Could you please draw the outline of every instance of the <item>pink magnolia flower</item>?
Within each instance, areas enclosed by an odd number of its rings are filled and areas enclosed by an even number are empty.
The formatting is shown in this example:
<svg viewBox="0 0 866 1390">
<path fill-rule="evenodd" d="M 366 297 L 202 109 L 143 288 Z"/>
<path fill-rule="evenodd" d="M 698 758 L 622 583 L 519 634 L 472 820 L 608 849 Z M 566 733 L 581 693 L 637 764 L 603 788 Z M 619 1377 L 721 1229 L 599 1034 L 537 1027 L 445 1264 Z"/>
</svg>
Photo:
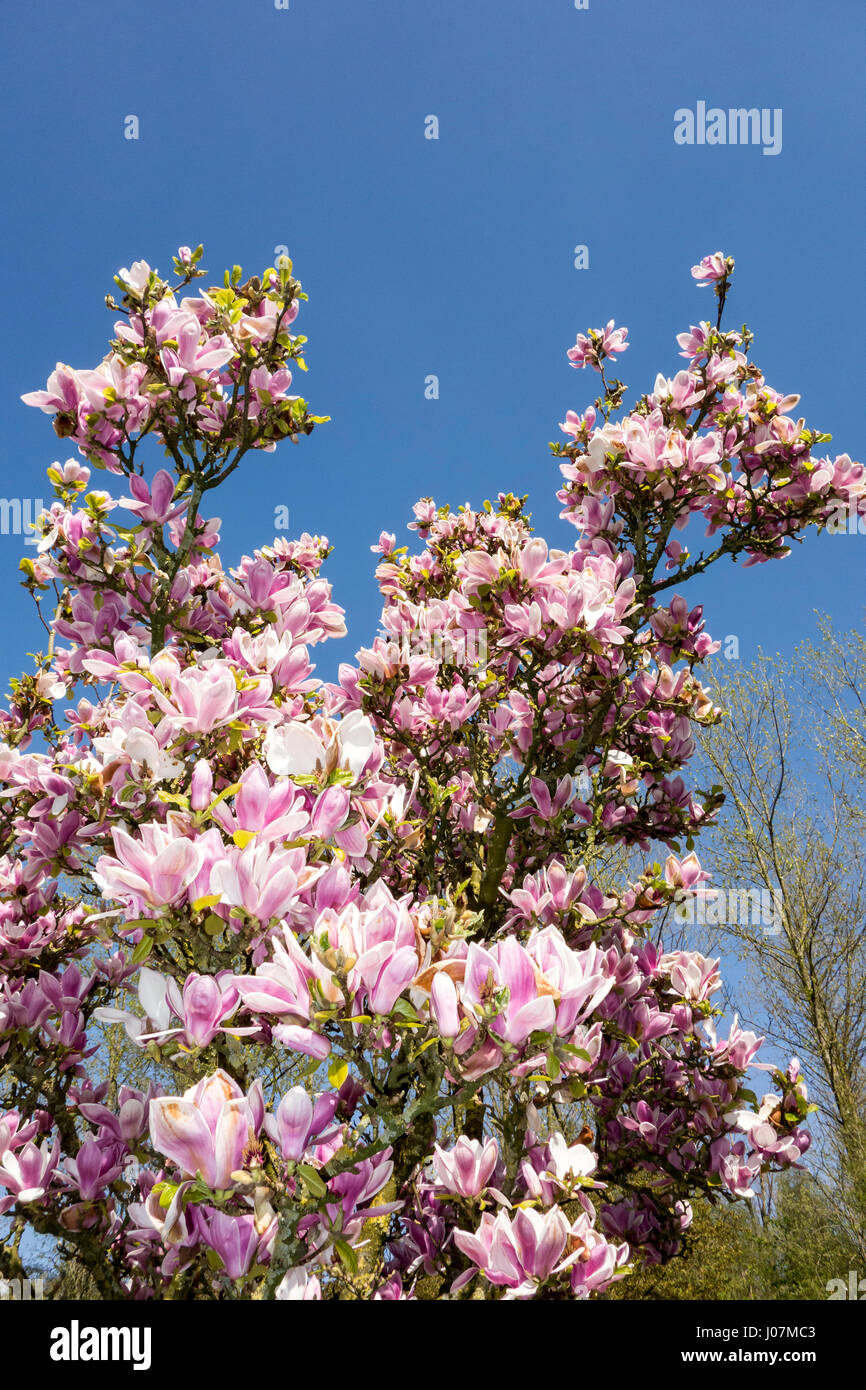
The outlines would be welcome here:
<svg viewBox="0 0 866 1390">
<path fill-rule="evenodd" d="M 456 1038 L 460 1031 L 459 1003 L 457 990 L 453 981 L 445 971 L 436 971 L 431 984 L 430 995 L 430 1010 L 441 1036 L 447 1039 Z"/>
<path fill-rule="evenodd" d="M 222 1070 L 218 1070 L 178 1097 L 166 1096 L 153 1099 L 150 1104 L 150 1138 L 156 1149 L 174 1162 L 183 1173 L 200 1174 L 212 1190 L 233 1188 L 232 1173 L 243 1168 L 243 1156 L 251 1135 L 257 1135 L 265 1115 L 260 1092 L 246 1096 L 239 1086 Z"/>
<path fill-rule="evenodd" d="M 592 430 L 597 417 L 594 407 L 590 406 L 582 416 L 571 410 L 566 411 L 566 421 L 559 424 L 559 429 L 575 438 Z"/>
<path fill-rule="evenodd" d="M 536 975 L 535 986 L 540 993 L 543 988 L 555 1004 L 556 1031 L 560 1037 L 570 1036 L 577 1024 L 588 1019 L 617 982 L 606 956 L 594 942 L 587 950 L 577 952 L 568 947 L 558 928 L 552 926 L 533 930 L 527 942 L 526 951 Z"/>
<path fill-rule="evenodd" d="M 331 1049 L 330 1040 L 322 1034 L 316 1032 L 311 1029 L 292 1024 L 280 1024 L 273 1028 L 273 1041 L 290 1049 L 321 1060 L 329 1056 Z"/>
<path fill-rule="evenodd" d="M 272 942 L 273 959 L 259 965 L 254 974 L 234 976 L 233 982 L 249 1011 L 279 1018 L 297 1024 L 305 1023 L 310 1018 L 310 984 L 316 977 L 316 971 L 301 949 L 290 928 L 285 927 L 282 939 L 275 937 Z"/>
<path fill-rule="evenodd" d="M 255 1216 L 251 1214 L 229 1214 L 209 1206 L 196 1207 L 196 1230 L 201 1239 L 219 1256 L 227 1277 L 234 1280 L 242 1278 L 252 1266 L 259 1242 Z"/>
<path fill-rule="evenodd" d="M 175 347 L 162 346 L 160 357 L 170 385 L 179 391 L 180 396 L 186 400 L 195 400 L 196 388 L 199 380 L 214 378 L 236 353 L 228 337 L 220 334 L 210 337 L 202 332 L 200 324 L 193 315 L 180 315 L 181 321 L 174 331 Z"/>
<path fill-rule="evenodd" d="M 626 1264 L 630 1253 L 628 1244 L 624 1243 L 617 1245 L 610 1243 L 604 1235 L 593 1227 L 592 1219 L 587 1212 L 581 1212 L 573 1223 L 568 1233 L 567 1249 L 571 1252 L 560 1268 L 571 1270 L 570 1281 L 571 1290 L 578 1299 L 585 1300 L 594 1292 L 602 1292 L 623 1276 L 622 1266 Z"/>
<path fill-rule="evenodd" d="M 223 800 L 214 810 L 214 819 L 240 845 L 251 835 L 255 835 L 260 845 L 272 844 L 275 840 L 293 840 L 310 825 L 304 803 L 291 782 L 272 784 L 260 763 L 250 763 L 240 780 L 239 788 L 231 802 L 231 807 Z"/>
<path fill-rule="evenodd" d="M 217 660 L 204 663 L 200 666 L 182 669 L 171 659 L 164 656 L 160 664 L 170 686 L 170 695 L 156 689 L 154 697 L 159 705 L 173 720 L 178 728 L 198 733 L 207 733 L 228 723 L 234 718 L 238 710 L 239 694 L 234 672 L 229 662 Z"/>
<path fill-rule="evenodd" d="M 199 872 L 204 856 L 202 845 L 184 835 L 180 823 L 169 813 L 165 826 L 152 822 L 142 824 L 139 838 L 135 839 L 119 827 L 111 827 L 116 857 L 105 855 L 99 857 L 92 876 L 108 899 L 129 900 L 137 907 L 159 908 L 176 904 Z"/>
<path fill-rule="evenodd" d="M 339 1094 L 335 1091 L 319 1095 L 314 1101 L 302 1086 L 296 1086 L 287 1092 L 281 1100 L 272 1122 L 265 1121 L 268 1132 L 278 1139 L 283 1157 L 288 1161 L 300 1162 L 311 1142 L 325 1131 L 331 1123 L 339 1103 Z"/>
<path fill-rule="evenodd" d="M 754 1184 L 761 1171 L 761 1158 L 759 1154 L 747 1154 L 747 1147 L 745 1141 L 732 1142 L 727 1136 L 714 1140 L 711 1146 L 711 1171 L 718 1173 L 728 1190 L 735 1196 L 745 1198 L 754 1198 Z"/>
<path fill-rule="evenodd" d="M 227 1029 L 226 1022 L 236 1010 L 240 1001 L 240 994 L 227 971 L 216 977 L 191 972 L 180 993 L 174 980 L 168 980 L 166 986 L 166 1001 L 182 1023 L 182 1027 L 172 1029 L 162 1028 L 151 1034 L 141 1033 L 139 1041 L 144 1042 L 153 1039 L 161 1040 L 183 1032 L 190 1047 L 206 1047 L 221 1030 L 237 1037 L 259 1031 L 257 1027 Z"/>
<path fill-rule="evenodd" d="M 711 1040 L 714 1044 L 715 1055 L 729 1059 L 734 1067 L 744 1071 L 759 1050 L 763 1040 L 754 1033 L 739 1027 L 738 1017 L 735 1013 L 727 1040 L 715 1041 L 715 1030 L 710 1030 Z M 711 1020 L 705 1025 L 709 1029 Z"/>
<path fill-rule="evenodd" d="M 711 324 L 707 321 L 703 321 L 699 326 L 692 326 L 688 332 L 677 335 L 677 341 L 682 350 L 680 355 L 691 360 L 696 360 L 707 353 L 706 345 L 712 330 Z"/>
<path fill-rule="evenodd" d="M 206 760 L 200 759 L 194 766 L 190 781 L 190 807 L 197 812 L 209 808 L 213 793 L 213 777 L 211 768 Z"/>
<path fill-rule="evenodd" d="M 119 504 L 129 510 L 137 513 L 142 522 L 162 525 L 185 510 L 187 505 L 183 501 L 177 507 L 172 506 L 176 484 L 176 479 L 165 470 L 158 470 L 150 487 L 142 476 L 134 474 L 129 479 L 132 496 L 119 499 Z"/>
<path fill-rule="evenodd" d="M 809 1145 L 800 1141 L 809 1138 L 805 1133 L 787 1132 L 782 1128 L 783 1099 L 776 1095 L 766 1093 L 757 1112 L 740 1110 L 728 1115 L 728 1124 L 744 1132 L 753 1148 L 762 1159 L 774 1158 L 786 1164 L 795 1163 Z"/>
<path fill-rule="evenodd" d="M 258 846 L 253 839 L 243 851 L 232 847 L 226 851 L 226 858 L 215 863 L 210 874 L 211 893 L 219 894 L 223 904 L 241 908 L 262 922 L 286 916 L 293 901 L 299 895 L 302 883 L 314 880 L 318 871 L 307 871 L 304 851 L 294 850 L 275 851 L 266 843 Z"/>
<path fill-rule="evenodd" d="M 483 1143 L 461 1135 L 452 1149 L 445 1151 L 438 1145 L 434 1146 L 434 1167 L 438 1180 L 447 1190 L 468 1198 L 477 1197 L 488 1187 L 498 1160 L 498 1146 L 494 1137 Z"/>
<path fill-rule="evenodd" d="M 519 1046 L 535 1031 L 548 1032 L 554 1028 L 556 1020 L 556 1006 L 550 994 L 538 995 L 535 966 L 527 952 L 513 937 L 509 937 L 497 947 L 497 956 L 472 942 L 468 947 L 466 971 L 461 990 L 462 1001 L 479 1017 L 492 1013 L 491 1030 L 508 1042 Z M 507 990 L 507 1001 L 502 1012 L 497 1010 L 496 1000 L 499 991 Z"/>
<path fill-rule="evenodd" d="M 660 973 L 669 974 L 671 982 L 671 990 L 693 1003 L 702 1002 L 721 987 L 721 976 L 718 969 L 719 959 L 711 961 L 696 952 L 675 952 L 661 957 L 658 964 Z"/>
<path fill-rule="evenodd" d="M 344 786 L 336 785 L 327 788 L 319 795 L 311 813 L 311 828 L 316 836 L 325 841 L 329 840 L 344 823 L 349 812 L 350 804 L 349 792 Z"/>
<path fill-rule="evenodd" d="M 45 1197 L 60 1158 L 60 1148 L 57 1140 L 50 1149 L 47 1139 L 38 1147 L 30 1140 L 15 1152 L 10 1148 L 3 1153 L 0 1165 L 0 1186 L 5 1187 L 12 1197 L 0 1200 L 0 1215 L 8 1210 L 16 1200 L 22 1202 L 38 1201 Z"/>
<path fill-rule="evenodd" d="M 108 1135 L 126 1145 L 132 1146 L 147 1129 L 149 1102 L 156 1090 L 151 1082 L 147 1094 L 123 1085 L 118 1092 L 116 1112 L 101 1104 L 81 1101 L 78 1105 L 79 1114 L 90 1122 L 99 1125 L 101 1134 Z"/>
<path fill-rule="evenodd" d="M 513 818 L 518 819 L 537 814 L 544 821 L 554 820 L 571 800 L 574 794 L 573 780 L 570 776 L 559 779 L 553 798 L 546 783 L 539 778 L 533 776 L 530 780 L 530 788 L 534 803 L 511 813 Z"/>
<path fill-rule="evenodd" d="M 121 1176 L 123 1169 L 123 1161 L 117 1161 L 117 1150 L 113 1142 L 109 1145 L 97 1139 L 88 1139 L 80 1147 L 75 1157 L 66 1158 L 63 1171 L 70 1177 L 79 1191 L 82 1200 L 89 1201 L 98 1198 L 111 1183 Z"/>
<path fill-rule="evenodd" d="M 81 386 L 78 372 L 62 363 L 57 363 L 55 370 L 49 377 L 46 389 L 27 393 L 20 397 L 27 404 L 38 408 L 49 414 L 68 413 L 76 415 L 81 396 Z"/>
<path fill-rule="evenodd" d="M 455 1244 L 484 1274 L 490 1283 L 508 1288 L 507 1298 L 531 1298 L 553 1273 L 564 1251 L 570 1228 L 568 1220 L 560 1208 L 555 1206 L 542 1213 L 528 1208 L 519 1209 L 511 1219 L 503 1210 L 494 1217 L 485 1212 L 476 1233 L 457 1230 L 454 1235 Z M 457 1289 L 473 1277 L 473 1271 L 460 1276 L 453 1287 Z"/>
<path fill-rule="evenodd" d="M 734 263 L 731 258 L 726 258 L 724 254 L 720 251 L 706 256 L 697 264 L 691 268 L 691 274 L 699 283 L 700 288 L 720 280 L 733 271 Z"/>
<path fill-rule="evenodd" d="M 674 887 L 686 889 L 690 889 L 702 882 L 710 879 L 711 875 L 702 869 L 695 853 L 690 853 L 679 862 L 674 855 L 669 855 L 665 864 L 665 878 L 667 883 Z"/>
<path fill-rule="evenodd" d="M 365 987 L 370 1007 L 375 1014 L 384 1016 L 391 1013 L 398 997 L 407 989 L 417 972 L 418 956 L 415 946 L 399 946 L 393 941 L 384 941 L 368 948 L 358 960 L 355 969 L 355 974 Z"/>
<path fill-rule="evenodd" d="M 600 371 L 603 357 L 624 352 L 628 346 L 626 339 L 628 331 L 626 327 L 614 329 L 614 319 L 610 319 L 603 330 L 589 330 L 588 336 L 578 334 L 574 347 L 568 350 L 567 355 L 573 367 L 581 368 L 589 364 L 595 370 Z"/>
</svg>

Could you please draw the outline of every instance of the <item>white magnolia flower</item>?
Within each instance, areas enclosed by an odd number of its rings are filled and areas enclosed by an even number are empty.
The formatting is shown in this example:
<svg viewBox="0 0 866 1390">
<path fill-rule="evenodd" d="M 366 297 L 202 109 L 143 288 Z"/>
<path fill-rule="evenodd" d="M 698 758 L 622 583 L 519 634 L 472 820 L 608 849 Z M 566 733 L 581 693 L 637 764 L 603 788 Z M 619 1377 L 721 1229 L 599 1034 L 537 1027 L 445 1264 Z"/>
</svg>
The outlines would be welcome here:
<svg viewBox="0 0 866 1390">
<path fill-rule="evenodd" d="M 317 1276 L 308 1274 L 303 1268 L 295 1268 L 285 1274 L 275 1292 L 275 1299 L 279 1301 L 318 1301 L 321 1297 L 321 1289 L 320 1282 Z"/>
<path fill-rule="evenodd" d="M 561 1182 L 566 1182 L 570 1179 L 590 1176 L 597 1168 L 597 1158 L 585 1144 L 578 1143 L 569 1147 L 562 1133 L 556 1132 L 550 1136 L 548 1143 L 550 1158 L 547 1171 Z"/>
<path fill-rule="evenodd" d="M 104 760 L 104 766 L 108 766 L 119 758 L 129 760 L 133 774 L 137 780 L 147 779 L 154 783 L 173 779 L 183 774 L 183 765 L 160 746 L 151 730 L 135 726 L 128 729 L 116 724 L 108 735 L 97 737 L 94 741 L 94 747 Z"/>
<path fill-rule="evenodd" d="M 122 267 L 118 272 L 118 278 L 126 285 L 140 292 L 146 287 L 152 269 L 147 262 L 142 260 L 134 262 L 131 268 Z"/>
<path fill-rule="evenodd" d="M 168 996 L 173 981 L 142 965 L 138 985 L 139 1001 L 144 1012 L 144 1018 L 135 1015 L 128 1011 L 111 1007 L 96 1008 L 93 1016 L 101 1021 L 111 1023 L 122 1023 L 130 1039 L 135 1042 L 148 1031 L 148 1023 L 152 1024 L 154 1032 L 166 1032 L 173 1018 Z M 175 985 L 174 994 L 178 993 Z"/>
<path fill-rule="evenodd" d="M 375 747 L 376 735 L 370 720 L 359 711 L 352 711 L 340 721 L 337 734 L 341 751 L 340 763 L 351 771 L 358 778 Z"/>
<path fill-rule="evenodd" d="M 334 763 L 329 761 L 324 744 L 306 724 L 293 721 L 283 725 L 270 727 L 264 741 L 263 751 L 268 767 L 277 776 L 309 775 Z M 355 779 L 359 777 L 376 744 L 375 732 L 368 718 L 359 711 L 352 711 L 334 726 L 339 766 L 352 772 Z"/>
<path fill-rule="evenodd" d="M 325 750 L 321 742 L 307 725 L 294 721 L 280 726 L 271 726 L 266 734 L 263 746 L 265 760 L 270 770 L 277 776 L 309 775 L 325 765 Z"/>
</svg>

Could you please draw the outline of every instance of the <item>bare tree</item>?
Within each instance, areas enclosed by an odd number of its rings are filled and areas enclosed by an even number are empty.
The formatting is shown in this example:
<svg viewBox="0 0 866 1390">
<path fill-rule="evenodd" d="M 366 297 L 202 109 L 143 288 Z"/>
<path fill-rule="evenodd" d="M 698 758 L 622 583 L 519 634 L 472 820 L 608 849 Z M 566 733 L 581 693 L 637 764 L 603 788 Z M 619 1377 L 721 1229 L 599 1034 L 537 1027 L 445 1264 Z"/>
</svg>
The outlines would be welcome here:
<svg viewBox="0 0 866 1390">
<path fill-rule="evenodd" d="M 755 665 L 732 676 L 715 669 L 712 694 L 732 717 L 705 734 L 701 756 L 726 795 L 726 803 L 701 862 L 712 871 L 727 910 L 707 912 L 700 949 L 735 946 L 744 965 L 740 1013 L 779 1047 L 801 1057 L 819 1113 L 813 1162 L 816 1176 L 843 1210 L 856 1251 L 866 1261 L 866 824 L 866 640 L 856 632 L 841 638 L 821 619 L 822 646 L 805 644 L 789 663 L 763 656 Z M 773 900 L 773 914 L 730 911 L 730 904 L 746 902 L 745 889 L 755 887 Z"/>
</svg>

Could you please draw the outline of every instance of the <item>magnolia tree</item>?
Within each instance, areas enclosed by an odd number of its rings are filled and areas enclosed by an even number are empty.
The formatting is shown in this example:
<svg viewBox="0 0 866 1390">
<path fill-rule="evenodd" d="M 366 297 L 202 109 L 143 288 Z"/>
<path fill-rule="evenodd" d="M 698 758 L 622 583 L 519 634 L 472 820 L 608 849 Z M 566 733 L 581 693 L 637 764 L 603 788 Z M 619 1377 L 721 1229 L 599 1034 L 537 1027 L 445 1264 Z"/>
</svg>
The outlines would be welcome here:
<svg viewBox="0 0 866 1390">
<path fill-rule="evenodd" d="M 325 536 L 278 539 L 226 571 L 216 551 L 220 524 L 201 507 L 248 453 L 308 434 L 320 421 L 291 389 L 305 340 L 290 331 L 304 296 L 289 263 L 194 294 L 201 252 L 181 248 L 168 281 L 141 261 L 119 272 L 116 335 L 93 371 L 58 365 L 44 390 L 28 395 L 81 456 L 47 470 L 55 492 L 36 554 L 20 563 L 51 639 L 1 714 L 0 1208 L 7 1230 L 0 1269 L 20 1274 L 22 1231 L 52 1236 L 110 1298 L 584 1298 L 680 1250 L 693 1196 L 747 1198 L 760 1174 L 796 1163 L 808 1146 L 806 1092 L 795 1060 L 785 1073 L 754 1061 L 761 1041 L 733 1023 L 718 1035 L 718 962 L 658 945 L 657 914 L 706 880 L 691 846 L 720 803 L 683 780 L 698 726 L 720 719 L 694 670 L 717 646 L 678 589 L 726 555 L 750 565 L 786 556 L 790 539 L 866 500 L 863 466 L 813 455 L 826 438 L 791 415 L 799 397 L 773 391 L 748 356 L 752 334 L 720 327 L 734 261 L 715 253 L 691 272 L 718 296 L 718 317 L 679 335 L 685 366 L 623 411 L 625 386 L 604 369 L 626 346 L 626 329 L 590 330 L 567 355 L 601 374 L 600 398 L 561 427 L 562 516 L 576 528 L 572 549 L 552 549 L 533 533 L 515 496 L 454 512 L 425 498 L 415 508 L 416 554 L 383 533 L 377 545 L 384 630 L 331 685 L 312 678 L 311 648 L 346 629 L 320 569 L 330 550 Z M 646 871 L 614 894 L 590 878 L 604 846 L 640 852 Z M 760 1098 L 745 1086 L 747 1068 L 764 1065 L 774 1090 Z M 148 479 L 140 445 L 152 435 L 167 459 Z M 93 467 L 114 476 L 112 490 L 89 490 Z M 654 841 L 670 851 L 663 865 L 650 860 Z"/>
</svg>

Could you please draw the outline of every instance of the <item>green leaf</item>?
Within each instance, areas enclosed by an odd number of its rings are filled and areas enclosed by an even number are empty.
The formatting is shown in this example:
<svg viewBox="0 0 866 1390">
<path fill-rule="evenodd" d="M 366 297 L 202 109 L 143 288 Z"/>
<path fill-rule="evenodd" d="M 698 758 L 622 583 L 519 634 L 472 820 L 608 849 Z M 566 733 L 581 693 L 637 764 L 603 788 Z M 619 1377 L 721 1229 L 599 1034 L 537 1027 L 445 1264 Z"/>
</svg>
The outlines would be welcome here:
<svg viewBox="0 0 866 1390">
<path fill-rule="evenodd" d="M 409 1000 L 401 997 L 397 999 L 391 1012 L 410 1022 L 418 1022 L 420 1021 L 417 1013 Z"/>
<path fill-rule="evenodd" d="M 206 818 L 212 815 L 213 811 L 222 801 L 228 797 L 234 796 L 240 790 L 240 782 L 230 785 L 222 790 L 216 798 L 212 801 L 205 814 Z"/>
<path fill-rule="evenodd" d="M 163 1183 L 156 1184 L 153 1190 L 158 1196 L 159 1204 L 162 1209 L 168 1209 L 177 1191 L 179 1185 L 168 1181 L 161 1182 Z"/>
<path fill-rule="evenodd" d="M 356 1252 L 346 1241 L 341 1238 L 334 1239 L 334 1247 L 343 1263 L 348 1269 L 350 1273 L 356 1274 L 358 1269 L 358 1261 Z"/>
<path fill-rule="evenodd" d="M 305 1164 L 298 1165 L 297 1171 L 301 1177 L 312 1196 L 319 1199 L 325 1195 L 327 1191 L 326 1185 L 321 1178 L 316 1170 L 310 1166 Z"/>
<path fill-rule="evenodd" d="M 333 1057 L 330 1062 L 328 1068 L 328 1078 L 331 1084 L 335 1089 L 339 1090 L 346 1080 L 348 1075 L 348 1065 L 346 1061 L 337 1057 Z"/>
<path fill-rule="evenodd" d="M 217 905 L 221 902 L 221 898 L 219 894 L 212 894 L 200 897 L 193 901 L 192 906 L 193 911 L 197 912 Z"/>
<path fill-rule="evenodd" d="M 131 965 L 138 965 L 144 962 L 150 955 L 153 949 L 154 941 L 152 937 L 144 936 L 134 949 L 131 959 Z"/>
</svg>

